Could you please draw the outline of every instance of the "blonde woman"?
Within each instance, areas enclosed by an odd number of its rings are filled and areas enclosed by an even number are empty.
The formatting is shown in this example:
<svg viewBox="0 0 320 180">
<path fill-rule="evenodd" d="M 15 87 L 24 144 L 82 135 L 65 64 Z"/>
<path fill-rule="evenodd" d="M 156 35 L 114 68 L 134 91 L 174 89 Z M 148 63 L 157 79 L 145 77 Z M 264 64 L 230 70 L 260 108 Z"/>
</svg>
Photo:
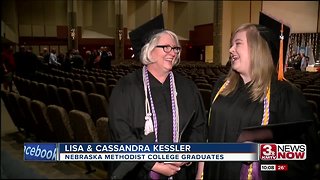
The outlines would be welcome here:
<svg viewBox="0 0 320 180">
<path fill-rule="evenodd" d="M 277 65 L 279 50 L 277 49 L 278 43 L 271 30 L 261 25 L 251 24 L 242 24 L 233 34 L 231 40 L 231 45 L 229 50 L 231 58 L 231 67 L 229 72 L 226 77 L 221 78 L 215 85 L 209 119 L 208 142 L 213 143 L 219 143 L 224 142 L 228 143 L 237 142 L 262 142 L 266 140 L 273 142 L 278 142 L 274 134 L 254 134 L 248 137 L 240 137 L 240 134 L 244 128 L 255 126 L 259 126 L 289 122 L 295 122 L 313 120 L 313 115 L 304 97 L 300 91 L 287 81 L 281 81 L 277 80 L 275 65 Z M 280 176 L 291 176 L 298 179 L 297 173 L 303 179 L 308 178 L 308 174 L 300 170 L 299 167 L 289 163 L 289 171 L 292 170 L 293 174 L 291 172 L 283 173 L 260 173 L 260 165 L 255 163 L 229 162 L 205 162 L 204 167 L 204 179 L 260 179 L 268 179 L 285 178 Z M 298 141 L 289 141 L 292 142 L 300 142 Z M 284 127 L 283 131 L 287 131 Z M 287 140 L 291 140 L 289 136 Z M 307 161 L 299 163 L 306 163 Z"/>
</svg>

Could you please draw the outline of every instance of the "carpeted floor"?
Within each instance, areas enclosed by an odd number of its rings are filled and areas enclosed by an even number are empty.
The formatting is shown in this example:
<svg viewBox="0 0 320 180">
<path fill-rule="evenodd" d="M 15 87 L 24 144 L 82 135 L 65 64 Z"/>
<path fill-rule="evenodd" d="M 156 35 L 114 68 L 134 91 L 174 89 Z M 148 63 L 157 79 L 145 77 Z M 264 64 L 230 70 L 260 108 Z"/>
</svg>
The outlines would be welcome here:
<svg viewBox="0 0 320 180">
<path fill-rule="evenodd" d="M 91 165 L 95 171 L 91 173 L 87 174 L 84 162 L 32 162 L 23 160 L 23 148 L 24 142 L 32 142 L 32 139 L 26 139 L 22 132 L 20 132 L 15 128 L 1 98 L 1 179 L 107 179 L 107 172 L 103 168 L 101 162 L 92 162 Z"/>
</svg>

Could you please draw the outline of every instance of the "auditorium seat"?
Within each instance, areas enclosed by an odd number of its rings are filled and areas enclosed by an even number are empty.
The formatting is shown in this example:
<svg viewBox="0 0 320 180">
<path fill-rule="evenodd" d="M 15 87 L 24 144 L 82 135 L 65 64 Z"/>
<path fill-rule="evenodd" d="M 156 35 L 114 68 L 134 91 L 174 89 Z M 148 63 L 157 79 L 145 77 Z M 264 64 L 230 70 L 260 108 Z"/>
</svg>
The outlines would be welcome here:
<svg viewBox="0 0 320 180">
<path fill-rule="evenodd" d="M 121 79 L 123 77 L 124 76 L 120 74 L 116 74 L 115 76 L 114 74 L 114 78 L 117 80 Z"/>
<path fill-rule="evenodd" d="M 97 119 L 101 117 L 108 117 L 108 103 L 105 97 L 102 95 L 94 93 L 90 93 L 89 95 L 88 93 L 88 98 L 91 109 L 91 116 L 95 124 L 96 124 Z"/>
<path fill-rule="evenodd" d="M 55 105 L 48 105 L 47 110 L 48 118 L 52 125 L 53 131 L 55 133 L 58 142 L 73 142 L 74 140 L 74 134 L 70 124 L 69 115 L 65 109 L 63 107 Z"/>
<path fill-rule="evenodd" d="M 59 87 L 58 78 L 59 77 L 51 74 L 48 76 L 50 77 L 50 81 L 51 83 L 49 84 L 57 85 L 55 86 Z"/>
<path fill-rule="evenodd" d="M 300 80 L 296 80 L 295 79 L 294 84 L 299 84 L 301 88 L 302 91 L 305 87 L 308 87 L 306 86 L 310 83 L 309 82 L 305 80 L 299 79 Z"/>
<path fill-rule="evenodd" d="M 306 88 L 313 89 L 320 89 L 320 85 L 310 84 L 306 86 L 308 87 Z"/>
<path fill-rule="evenodd" d="M 306 88 L 302 90 L 302 91 L 306 93 L 310 93 L 319 94 L 320 96 L 320 87 L 319 89 L 315 89 L 308 87 L 306 87 Z"/>
<path fill-rule="evenodd" d="M 63 77 L 57 77 L 58 88 L 59 87 L 66 87 L 66 85 L 65 78 Z"/>
<path fill-rule="evenodd" d="M 117 83 L 117 79 L 115 78 L 107 78 L 107 85 L 115 85 Z"/>
<path fill-rule="evenodd" d="M 311 99 L 308 99 L 307 101 L 311 108 L 313 112 L 317 113 L 318 108 L 318 104 L 316 103 L 317 102 Z"/>
<path fill-rule="evenodd" d="M 107 81 L 106 80 L 104 77 L 97 77 L 97 79 L 96 83 L 100 83 L 98 82 L 106 84 Z"/>
<path fill-rule="evenodd" d="M 100 117 L 96 122 L 96 124 L 97 134 L 100 142 L 111 142 L 111 138 L 109 126 L 108 121 L 110 120 L 106 117 Z"/>
<path fill-rule="evenodd" d="M 15 126 L 18 130 L 19 132 L 23 132 L 24 130 L 24 117 L 20 114 L 22 113 L 20 108 L 17 103 L 18 103 L 18 96 L 16 93 L 12 92 L 4 91 L 6 90 L 1 89 L 1 97 L 8 112 Z M 17 95 L 17 96 L 13 95 L 8 96 L 10 95 L 8 94 L 13 94 L 13 93 Z"/>
<path fill-rule="evenodd" d="M 87 93 L 85 94 L 96 93 L 96 90 L 95 83 L 90 81 L 85 81 L 83 85 L 84 85 L 84 91 Z"/>
<path fill-rule="evenodd" d="M 196 83 L 196 86 L 200 89 L 204 89 L 213 90 L 212 84 L 211 86 L 209 83 Z"/>
<path fill-rule="evenodd" d="M 47 84 L 48 84 L 48 74 L 41 72 L 39 72 L 38 77 L 39 75 L 38 79 L 40 83 L 41 82 Z"/>
<path fill-rule="evenodd" d="M 208 115 L 211 105 L 211 96 L 212 90 L 206 89 L 199 89 L 200 93 L 201 94 L 204 105 L 207 115 Z"/>
<path fill-rule="evenodd" d="M 81 75 L 77 73 L 74 73 L 74 80 L 81 80 Z"/>
<path fill-rule="evenodd" d="M 75 80 L 74 81 L 74 90 L 84 91 L 84 86 L 82 81 L 78 79 L 77 79 Z"/>
<path fill-rule="evenodd" d="M 13 80 L 14 80 L 14 84 L 16 87 L 17 91 L 21 94 L 20 92 L 22 88 L 22 78 L 16 75 L 12 76 L 14 77 Z"/>
<path fill-rule="evenodd" d="M 39 97 L 39 100 L 46 104 L 48 104 L 49 97 L 47 88 L 47 84 L 43 83 L 38 83 L 37 90 L 39 94 L 38 99 Z"/>
<path fill-rule="evenodd" d="M 210 84 L 214 84 L 218 79 L 218 77 L 209 77 L 209 79 L 208 80 Z"/>
<path fill-rule="evenodd" d="M 72 90 L 71 93 L 72 100 L 74 105 L 74 109 L 82 111 L 88 113 L 90 116 L 91 114 L 91 110 L 90 105 L 89 103 L 87 94 L 83 91 L 76 90 Z"/>
<path fill-rule="evenodd" d="M 75 74 L 71 72 L 70 71 L 67 78 L 71 78 L 73 81 L 75 78 Z"/>
<path fill-rule="evenodd" d="M 98 136 L 97 134 L 96 127 L 93 122 L 89 114 L 82 111 L 76 110 L 72 110 L 69 112 L 69 116 L 71 127 L 74 133 L 74 137 L 76 142 L 99 142 Z"/>
<path fill-rule="evenodd" d="M 47 104 L 50 105 L 50 104 L 61 105 L 61 103 L 60 98 L 58 94 L 58 90 L 57 86 L 50 84 L 48 86 L 47 84 L 48 97 Z"/>
<path fill-rule="evenodd" d="M 71 90 L 75 89 L 74 88 L 74 80 L 70 78 L 66 78 L 65 81 L 66 85 L 64 86 L 68 88 Z"/>
<path fill-rule="evenodd" d="M 100 72 L 99 75 L 99 77 L 102 77 L 106 79 L 108 78 L 108 75 L 106 73 Z M 113 75 L 112 76 L 113 78 Z"/>
<path fill-rule="evenodd" d="M 94 72 L 89 69 L 87 69 L 87 73 L 88 77 L 90 76 L 94 76 L 95 75 Z"/>
<path fill-rule="evenodd" d="M 93 74 L 97 79 L 100 75 L 100 73 L 98 72 L 93 72 Z"/>
<path fill-rule="evenodd" d="M 19 94 L 20 94 L 27 97 L 31 97 L 31 93 L 30 88 L 31 81 L 27 79 L 22 78 L 21 81 L 21 90 L 19 90 Z"/>
<path fill-rule="evenodd" d="M 76 142 L 99 142 L 99 138 L 97 134 L 96 128 L 89 114 L 78 110 L 71 110 L 69 113 L 69 120 L 70 118 L 71 127 L 74 133 L 74 137 Z M 86 167 L 87 169 L 87 173 L 90 173 L 96 171 L 92 169 L 91 164 L 90 162 L 85 162 Z"/>
<path fill-rule="evenodd" d="M 74 103 L 72 99 L 71 92 L 71 90 L 67 88 L 61 87 L 59 87 L 58 90 L 58 94 L 61 105 L 61 106 L 65 108 L 67 112 L 68 112 L 74 109 Z"/>
<path fill-rule="evenodd" d="M 300 84 L 294 83 L 292 84 L 300 90 L 302 90 L 302 86 Z"/>
<path fill-rule="evenodd" d="M 31 81 L 30 84 L 30 91 L 31 95 L 30 96 L 26 96 L 32 99 L 36 99 L 39 100 L 40 98 L 38 90 L 38 82 L 34 81 Z"/>
<path fill-rule="evenodd" d="M 194 82 L 197 84 L 198 83 L 208 83 L 208 82 L 205 78 L 201 78 L 197 77 L 199 78 L 195 78 Z"/>
<path fill-rule="evenodd" d="M 110 92 L 109 94 L 109 89 L 107 85 L 108 84 L 97 82 L 96 85 L 96 93 L 102 95 L 106 98 L 107 101 L 109 101 L 109 96 Z"/>
<path fill-rule="evenodd" d="M 95 76 L 91 75 L 89 76 L 88 77 L 88 81 L 95 83 L 96 83 L 97 80 Z"/>
<path fill-rule="evenodd" d="M 41 140 L 48 142 L 57 142 L 56 136 L 55 136 L 51 122 L 49 120 L 47 113 L 47 107 L 43 102 L 36 100 L 32 100 L 31 103 L 31 108 L 34 116 L 38 123 L 39 131 L 41 134 Z"/>
<path fill-rule="evenodd" d="M 37 141 L 40 141 L 41 139 L 42 134 L 41 134 L 39 125 L 31 109 L 31 100 L 29 97 L 23 96 L 19 96 L 18 101 L 20 108 L 21 108 L 25 118 L 25 128 L 30 134 L 35 136 Z"/>
<path fill-rule="evenodd" d="M 117 85 L 112 84 L 110 85 L 108 85 L 109 95 L 110 98 L 113 88 Z"/>
<path fill-rule="evenodd" d="M 318 108 L 317 110 L 317 114 L 319 118 L 320 116 L 320 94 L 309 93 L 303 92 L 303 94 L 307 100 L 314 100 L 312 101 L 316 102 Z"/>
<path fill-rule="evenodd" d="M 320 127 L 319 118 L 318 111 L 317 113 L 318 109 L 318 104 L 313 100 L 309 100 L 311 99 L 307 100 L 308 104 L 309 104 L 311 109 L 312 109 L 314 116 L 316 120 L 316 124 Z"/>
<path fill-rule="evenodd" d="M 81 74 L 80 76 L 80 80 L 83 82 L 88 81 L 88 76 L 84 74 Z"/>
</svg>

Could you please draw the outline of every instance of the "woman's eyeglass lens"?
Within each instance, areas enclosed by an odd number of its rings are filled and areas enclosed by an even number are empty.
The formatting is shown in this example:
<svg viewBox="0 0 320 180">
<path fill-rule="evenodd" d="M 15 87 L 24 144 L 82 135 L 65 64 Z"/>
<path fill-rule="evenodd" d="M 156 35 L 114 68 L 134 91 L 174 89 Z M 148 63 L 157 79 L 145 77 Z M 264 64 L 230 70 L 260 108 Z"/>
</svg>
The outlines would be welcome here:
<svg viewBox="0 0 320 180">
<path fill-rule="evenodd" d="M 177 54 L 181 52 L 181 47 L 172 47 L 168 45 L 160 45 L 156 46 L 158 48 L 162 48 L 165 53 L 170 53 L 172 49 L 176 54 Z"/>
</svg>

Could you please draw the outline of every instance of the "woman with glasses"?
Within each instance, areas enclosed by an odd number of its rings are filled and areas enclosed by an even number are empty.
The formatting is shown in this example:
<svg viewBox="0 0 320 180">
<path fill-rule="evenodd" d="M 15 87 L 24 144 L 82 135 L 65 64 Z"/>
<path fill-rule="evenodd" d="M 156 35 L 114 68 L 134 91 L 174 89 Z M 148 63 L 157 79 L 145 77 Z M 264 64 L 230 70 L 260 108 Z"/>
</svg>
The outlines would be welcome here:
<svg viewBox="0 0 320 180">
<path fill-rule="evenodd" d="M 180 57 L 181 49 L 177 35 L 171 31 L 167 30 L 157 30 L 144 41 L 140 56 L 140 60 L 144 67 L 120 79 L 117 85 L 113 90 L 110 99 L 109 120 L 112 137 L 113 142 L 142 143 L 167 143 L 190 142 L 204 142 L 206 122 L 205 110 L 201 96 L 196 86 L 192 81 L 173 71 L 173 67 L 179 63 Z M 179 162 L 166 163 L 164 162 L 116 162 L 111 165 L 110 173 L 112 179 L 195 179 L 197 163 Z"/>
</svg>

